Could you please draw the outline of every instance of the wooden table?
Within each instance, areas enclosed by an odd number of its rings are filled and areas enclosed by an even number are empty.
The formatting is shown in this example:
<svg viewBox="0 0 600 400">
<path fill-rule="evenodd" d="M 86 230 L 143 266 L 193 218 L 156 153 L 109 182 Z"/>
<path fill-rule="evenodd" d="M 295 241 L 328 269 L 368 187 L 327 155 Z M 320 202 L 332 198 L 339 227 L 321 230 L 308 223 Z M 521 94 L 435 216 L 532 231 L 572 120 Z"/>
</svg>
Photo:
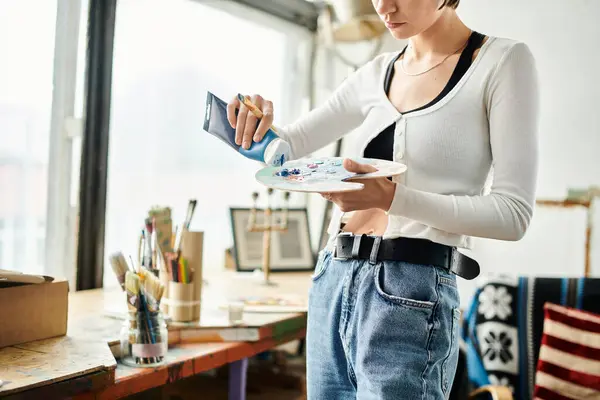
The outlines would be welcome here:
<svg viewBox="0 0 600 400">
<path fill-rule="evenodd" d="M 0 388 L 0 398 L 16 399 L 33 398 L 117 399 L 163 385 L 225 365 L 230 364 L 230 399 L 245 399 L 245 374 L 248 358 L 295 339 L 302 339 L 305 335 L 306 314 L 302 312 L 281 314 L 282 320 L 295 320 L 305 322 L 296 324 L 294 331 L 274 329 L 271 337 L 255 342 L 193 343 L 171 345 L 164 365 L 153 368 L 131 368 L 116 362 L 109 348 L 119 344 L 118 334 L 122 323 L 119 319 L 107 317 L 106 310 L 118 309 L 122 301 L 121 292 L 97 290 L 69 293 L 69 319 L 67 336 L 0 349 L 0 379 L 9 382 Z M 271 275 L 277 286 L 264 286 L 255 282 L 247 276 L 229 270 L 206 276 L 208 283 L 203 290 L 203 301 L 222 301 L 229 293 L 238 296 L 276 296 L 282 294 L 294 294 L 306 298 L 310 281 L 309 273 L 286 273 Z"/>
</svg>

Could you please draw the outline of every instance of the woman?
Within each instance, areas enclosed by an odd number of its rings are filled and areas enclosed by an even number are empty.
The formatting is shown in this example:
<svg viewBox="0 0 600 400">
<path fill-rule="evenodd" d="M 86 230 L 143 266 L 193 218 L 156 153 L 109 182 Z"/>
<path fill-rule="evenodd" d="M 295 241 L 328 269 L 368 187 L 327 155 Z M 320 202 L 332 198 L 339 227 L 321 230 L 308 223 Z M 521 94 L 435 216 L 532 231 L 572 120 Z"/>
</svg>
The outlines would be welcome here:
<svg viewBox="0 0 600 400">
<path fill-rule="evenodd" d="M 379 55 L 348 78 L 325 104 L 281 130 L 281 136 L 290 143 L 295 159 L 304 156 L 357 129 L 360 139 L 358 156 L 394 160 L 408 165 L 406 173 L 397 178 L 365 180 L 363 191 L 339 194 L 321 194 L 338 206 L 330 224 L 331 241 L 320 254 L 309 299 L 307 342 L 307 378 L 309 399 L 443 399 L 448 395 L 454 378 L 458 356 L 459 308 L 456 275 L 472 279 L 478 272 L 477 264 L 454 250 L 471 247 L 471 236 L 516 241 L 523 237 L 531 219 L 534 205 L 537 171 L 538 91 L 536 66 L 528 46 L 516 41 L 483 35 L 466 27 L 455 12 L 458 0 L 373 0 L 374 7 L 396 39 L 408 39 L 408 46 L 400 52 Z M 236 142 L 247 148 L 252 140 L 259 141 L 273 120 L 273 104 L 257 95 L 253 99 L 266 116 L 259 122 L 243 106 L 235 117 L 235 109 L 241 106 L 235 98 L 229 105 L 229 121 L 236 130 Z M 369 172 L 371 168 L 345 159 L 344 166 L 352 172 Z M 493 177 L 491 187 L 486 186 L 488 176 Z"/>
</svg>

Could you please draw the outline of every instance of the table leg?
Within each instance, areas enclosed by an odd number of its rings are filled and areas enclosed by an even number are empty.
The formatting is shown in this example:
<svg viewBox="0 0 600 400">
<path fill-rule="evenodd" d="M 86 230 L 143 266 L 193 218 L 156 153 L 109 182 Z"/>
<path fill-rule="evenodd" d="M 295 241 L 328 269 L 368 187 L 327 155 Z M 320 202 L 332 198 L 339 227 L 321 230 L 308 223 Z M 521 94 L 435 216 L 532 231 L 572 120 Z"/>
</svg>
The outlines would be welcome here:
<svg viewBox="0 0 600 400">
<path fill-rule="evenodd" d="M 248 363 L 248 359 L 245 358 L 238 361 L 236 361 L 230 364 L 229 389 L 229 400 L 246 400 L 246 383 Z"/>
</svg>

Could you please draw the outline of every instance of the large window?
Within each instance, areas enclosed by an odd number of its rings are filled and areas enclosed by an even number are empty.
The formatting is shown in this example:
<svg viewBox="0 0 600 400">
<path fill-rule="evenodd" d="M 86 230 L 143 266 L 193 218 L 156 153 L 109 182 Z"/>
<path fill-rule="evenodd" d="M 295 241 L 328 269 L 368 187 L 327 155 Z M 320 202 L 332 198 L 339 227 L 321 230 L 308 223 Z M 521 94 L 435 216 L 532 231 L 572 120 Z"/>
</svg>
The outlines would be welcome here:
<svg viewBox="0 0 600 400">
<path fill-rule="evenodd" d="M 0 268 L 10 269 L 32 273 L 43 273 L 44 246 L 38 245 L 45 235 L 45 219 L 47 199 L 47 188 L 50 123 L 52 109 L 53 69 L 57 0 L 2 0 L 0 4 L 0 52 L 2 59 L 0 63 L 0 220 L 3 224 L 0 228 Z"/>
<path fill-rule="evenodd" d="M 80 137 L 87 12 L 87 0 L 1 0 L 0 5 L 0 53 L 2 57 L 0 64 L 0 222 L 0 267 L 29 273 L 42 273 L 72 280 L 75 272 L 74 250 L 76 205 L 69 203 L 72 178 L 77 179 L 78 154 L 72 151 L 74 138 Z"/>
<path fill-rule="evenodd" d="M 141 2 L 135 0 L 118 1 L 114 53 L 105 250 L 107 255 L 119 249 L 135 258 L 138 240 L 147 211 L 154 205 L 171 206 L 174 213 L 174 223 L 181 223 L 185 215 L 188 199 L 197 199 L 198 205 L 191 228 L 205 231 L 204 263 L 206 269 L 223 267 L 225 250 L 232 242 L 228 210 L 230 206 L 250 206 L 252 190 L 265 191 L 255 182 L 254 175 L 260 164 L 245 159 L 202 130 L 207 89 L 226 100 L 238 93 L 260 93 L 275 103 L 276 123 L 283 124 L 301 113 L 307 91 L 305 87 L 308 41 L 300 30 L 226 1 L 206 3 L 187 0 L 156 0 Z M 117 284 L 109 268 L 105 267 L 105 287 Z M 305 205 L 305 196 L 292 195 L 293 205 Z"/>
</svg>

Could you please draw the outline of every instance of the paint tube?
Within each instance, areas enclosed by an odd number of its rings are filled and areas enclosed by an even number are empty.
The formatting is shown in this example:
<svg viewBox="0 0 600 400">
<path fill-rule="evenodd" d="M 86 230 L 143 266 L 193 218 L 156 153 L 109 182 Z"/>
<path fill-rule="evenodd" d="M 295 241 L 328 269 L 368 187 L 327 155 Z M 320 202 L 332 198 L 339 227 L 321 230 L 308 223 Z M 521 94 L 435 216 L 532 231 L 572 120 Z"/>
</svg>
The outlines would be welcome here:
<svg viewBox="0 0 600 400">
<path fill-rule="evenodd" d="M 291 149 L 288 143 L 277 135 L 272 129 L 268 130 L 263 138 L 259 143 L 253 141 L 249 149 L 245 149 L 235 143 L 235 130 L 229 123 L 227 117 L 227 103 L 210 92 L 207 92 L 206 109 L 203 129 L 210 134 L 216 137 L 246 157 L 250 159 L 264 163 L 269 166 L 280 166 L 284 163 L 289 160 Z"/>
</svg>

